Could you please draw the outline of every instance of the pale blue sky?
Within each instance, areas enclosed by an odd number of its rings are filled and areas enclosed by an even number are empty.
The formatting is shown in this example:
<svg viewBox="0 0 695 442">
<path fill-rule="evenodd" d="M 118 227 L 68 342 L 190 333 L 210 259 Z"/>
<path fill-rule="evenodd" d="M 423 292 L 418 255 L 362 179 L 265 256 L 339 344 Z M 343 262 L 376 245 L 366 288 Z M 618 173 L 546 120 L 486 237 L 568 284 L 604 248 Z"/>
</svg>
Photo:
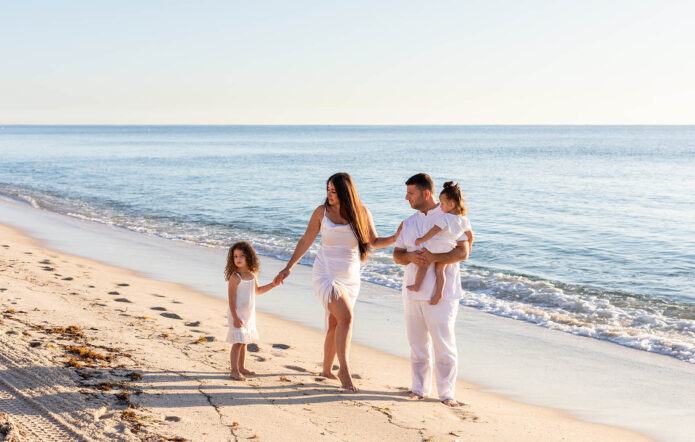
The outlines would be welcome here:
<svg viewBox="0 0 695 442">
<path fill-rule="evenodd" d="M 0 1 L 0 123 L 217 124 L 695 124 L 695 26 L 695 2 L 687 1 L 368 1 L 331 2 L 323 1 L 242 2 L 228 1 L 21 1 Z"/>
</svg>

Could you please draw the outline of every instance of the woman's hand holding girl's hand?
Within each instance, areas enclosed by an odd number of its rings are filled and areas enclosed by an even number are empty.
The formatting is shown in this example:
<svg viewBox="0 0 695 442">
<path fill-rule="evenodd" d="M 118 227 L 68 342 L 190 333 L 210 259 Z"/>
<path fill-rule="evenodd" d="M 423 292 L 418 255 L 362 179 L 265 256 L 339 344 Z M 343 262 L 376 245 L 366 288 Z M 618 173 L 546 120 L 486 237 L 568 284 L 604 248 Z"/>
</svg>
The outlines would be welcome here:
<svg viewBox="0 0 695 442">
<path fill-rule="evenodd" d="M 243 326 L 243 322 L 240 318 L 236 317 L 234 318 L 233 319 L 233 324 L 235 328 L 240 328 Z"/>
<path fill-rule="evenodd" d="M 286 278 L 290 275 L 291 271 L 286 267 L 285 268 L 281 270 L 273 280 L 273 284 L 278 285 L 283 283 L 285 278 Z"/>
</svg>

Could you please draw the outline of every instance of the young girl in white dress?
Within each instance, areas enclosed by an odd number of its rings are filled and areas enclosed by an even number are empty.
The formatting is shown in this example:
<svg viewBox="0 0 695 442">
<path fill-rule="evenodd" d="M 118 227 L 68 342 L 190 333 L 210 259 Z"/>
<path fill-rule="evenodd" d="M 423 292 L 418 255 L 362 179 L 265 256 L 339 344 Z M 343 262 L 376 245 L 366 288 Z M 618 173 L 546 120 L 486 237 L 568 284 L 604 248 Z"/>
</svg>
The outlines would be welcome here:
<svg viewBox="0 0 695 442">
<path fill-rule="evenodd" d="M 431 253 L 445 253 L 451 251 L 456 245 L 458 239 L 465 233 L 468 239 L 469 254 L 473 241 L 473 235 L 470 222 L 466 216 L 467 211 L 462 193 L 457 183 L 450 181 L 445 183 L 439 197 L 440 206 L 443 213 L 428 232 L 422 237 L 416 239 L 415 244 L 419 246 L 424 245 Z M 436 286 L 435 291 L 430 301 L 431 305 L 436 305 L 442 297 L 445 280 L 445 269 L 447 264 L 435 263 Z M 417 272 L 415 282 L 406 288 L 412 291 L 418 292 L 427 271 L 427 267 L 420 267 Z"/>
<path fill-rule="evenodd" d="M 225 271 L 225 278 L 228 282 L 228 327 L 227 342 L 233 345 L 230 351 L 230 361 L 231 367 L 230 378 L 242 381 L 246 379 L 243 375 L 252 375 L 256 373 L 247 369 L 244 365 L 246 352 L 246 345 L 258 339 L 255 316 L 255 295 L 260 295 L 274 288 L 277 284 L 273 282 L 259 287 L 256 278 L 259 268 L 259 260 L 251 244 L 246 241 L 239 241 L 229 249 Z"/>
</svg>

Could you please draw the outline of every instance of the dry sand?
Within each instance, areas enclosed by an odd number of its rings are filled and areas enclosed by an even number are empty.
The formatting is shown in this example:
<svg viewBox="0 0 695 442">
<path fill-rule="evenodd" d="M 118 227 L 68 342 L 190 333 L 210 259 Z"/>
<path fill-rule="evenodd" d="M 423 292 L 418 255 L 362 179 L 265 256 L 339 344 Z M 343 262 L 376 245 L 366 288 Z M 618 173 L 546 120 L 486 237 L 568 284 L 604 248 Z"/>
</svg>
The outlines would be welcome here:
<svg viewBox="0 0 695 442">
<path fill-rule="evenodd" d="M 258 326 L 261 337 L 257 350 L 247 352 L 247 367 L 258 372 L 243 383 L 228 379 L 229 345 L 223 341 L 226 335 L 226 301 L 200 294 L 180 285 L 147 279 L 130 271 L 44 248 L 38 241 L 0 224 L 0 440 L 182 440 L 220 441 L 245 439 L 278 440 L 534 440 L 648 440 L 640 435 L 626 430 L 577 420 L 555 410 L 514 402 L 459 381 L 456 396 L 464 405 L 452 410 L 434 399 L 408 400 L 409 361 L 354 344 L 350 358 L 359 393 L 343 392 L 337 382 L 319 377 L 323 337 L 320 332 L 258 312 Z"/>
</svg>

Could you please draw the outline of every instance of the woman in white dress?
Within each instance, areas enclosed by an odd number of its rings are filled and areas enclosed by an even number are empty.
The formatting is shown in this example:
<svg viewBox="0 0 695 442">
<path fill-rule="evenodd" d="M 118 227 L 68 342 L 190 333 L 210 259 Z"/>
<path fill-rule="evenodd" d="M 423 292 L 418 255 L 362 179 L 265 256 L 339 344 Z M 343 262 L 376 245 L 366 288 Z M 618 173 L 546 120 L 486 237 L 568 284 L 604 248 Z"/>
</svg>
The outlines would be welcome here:
<svg viewBox="0 0 695 442">
<path fill-rule="evenodd" d="M 278 273 L 274 282 L 281 283 L 290 274 L 291 270 L 306 252 L 321 232 L 321 247 L 317 254 L 313 268 L 313 282 L 314 292 L 326 310 L 326 333 L 322 376 L 333 379 L 339 379 L 344 389 L 356 391 L 357 389 L 352 382 L 349 366 L 349 347 L 353 315 L 353 308 L 359 292 L 360 284 L 360 265 L 365 261 L 370 250 L 387 247 L 395 242 L 400 229 L 394 235 L 386 237 L 377 237 L 371 214 L 361 203 L 351 177 L 346 173 L 336 173 L 327 180 L 327 196 L 325 202 L 314 210 L 304 235 L 297 244 L 293 254 L 286 267 Z M 331 372 L 336 353 L 340 366 L 336 376 Z"/>
</svg>

